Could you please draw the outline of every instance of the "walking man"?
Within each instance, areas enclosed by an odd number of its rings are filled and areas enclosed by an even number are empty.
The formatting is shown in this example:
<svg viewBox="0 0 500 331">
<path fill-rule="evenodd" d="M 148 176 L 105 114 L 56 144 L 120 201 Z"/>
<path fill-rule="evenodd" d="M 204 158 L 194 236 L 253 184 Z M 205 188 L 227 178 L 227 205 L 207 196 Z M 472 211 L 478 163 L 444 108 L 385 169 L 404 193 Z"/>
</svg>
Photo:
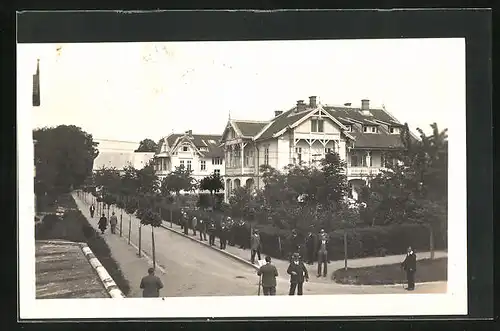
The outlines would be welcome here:
<svg viewBox="0 0 500 331">
<path fill-rule="evenodd" d="M 226 249 L 227 243 L 227 232 L 226 225 L 224 220 L 222 220 L 220 226 L 219 235 L 220 245 L 220 249 Z"/>
<path fill-rule="evenodd" d="M 317 250 L 318 258 L 318 262 L 317 277 L 321 277 L 321 275 L 326 278 L 327 274 L 328 253 L 327 251 L 328 241 L 328 237 L 324 230 L 325 229 L 321 229 L 318 238 L 318 252 Z"/>
<path fill-rule="evenodd" d="M 96 205 L 92 204 L 89 209 L 91 217 L 92 219 L 94 216 L 95 210 L 95 206 Z"/>
<path fill-rule="evenodd" d="M 113 213 L 112 211 L 112 216 L 110 218 L 110 223 L 111 233 L 115 235 L 117 223 L 118 222 L 117 218 L 114 211 Z"/>
<path fill-rule="evenodd" d="M 409 291 L 413 291 L 415 287 L 415 283 L 416 263 L 416 255 L 412 249 L 411 245 L 409 248 L 408 246 L 407 254 L 405 259 L 402 263 L 402 268 L 406 271 L 407 279 L 407 283 L 408 285 L 406 289 Z"/>
<path fill-rule="evenodd" d="M 197 219 L 198 218 L 194 217 L 192 219 L 191 228 L 192 226 L 193 236 L 196 236 L 196 230 L 198 223 Z"/>
<path fill-rule="evenodd" d="M 251 263 L 254 264 L 255 262 L 255 256 L 257 253 L 258 260 L 261 260 L 261 238 L 257 228 L 255 229 L 251 238 Z"/>
<path fill-rule="evenodd" d="M 104 212 L 98 222 L 98 227 L 103 235 L 107 227 L 108 222 L 106 217 L 105 216 Z"/>
<path fill-rule="evenodd" d="M 143 297 L 159 297 L 159 291 L 163 288 L 163 284 L 160 279 L 160 278 L 155 275 L 154 268 L 149 268 L 148 271 L 148 275 L 142 278 L 140 285 L 140 288 L 143 289 Z"/>
<path fill-rule="evenodd" d="M 295 295 L 295 291 L 297 288 L 297 295 L 303 295 L 303 284 L 305 279 L 306 283 L 309 279 L 309 277 L 307 269 L 303 262 L 299 259 L 300 257 L 298 253 L 294 253 L 292 256 L 292 261 L 288 267 L 287 272 L 290 276 L 290 286 L 289 295 Z"/>
<path fill-rule="evenodd" d="M 200 236 L 200 241 L 207 241 L 206 233 L 207 229 L 207 225 L 205 220 L 200 219 L 198 223 L 198 228 Z"/>
<path fill-rule="evenodd" d="M 183 226 L 184 234 L 187 235 L 188 235 L 189 223 L 189 219 L 187 214 L 185 213 L 184 212 L 183 221 Z"/>
<path fill-rule="evenodd" d="M 276 295 L 276 278 L 278 274 L 277 268 L 271 263 L 271 259 L 270 255 L 265 257 L 266 265 L 261 266 L 257 273 L 258 276 L 261 276 L 261 283 L 264 295 Z"/>
</svg>

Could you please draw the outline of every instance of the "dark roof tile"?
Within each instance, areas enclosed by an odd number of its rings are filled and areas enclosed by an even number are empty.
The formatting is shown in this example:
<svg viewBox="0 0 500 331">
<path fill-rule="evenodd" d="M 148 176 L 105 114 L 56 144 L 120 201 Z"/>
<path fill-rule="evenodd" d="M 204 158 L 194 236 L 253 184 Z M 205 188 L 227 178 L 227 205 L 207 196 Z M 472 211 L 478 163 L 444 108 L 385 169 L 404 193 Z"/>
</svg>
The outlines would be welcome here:
<svg viewBox="0 0 500 331">
<path fill-rule="evenodd" d="M 233 124 L 239 129 L 243 136 L 248 136 L 252 137 L 258 134 L 268 123 L 268 122 L 245 121 L 243 121 L 235 120 L 234 119 Z"/>
<path fill-rule="evenodd" d="M 223 151 L 220 145 L 221 135 L 213 135 L 193 134 L 191 137 L 193 143 L 197 148 L 203 147 L 207 147 L 208 150 L 202 152 L 207 158 L 214 157 L 223 157 L 224 155 Z M 182 138 L 186 134 L 172 134 L 166 138 L 169 148 L 173 147 L 176 142 L 178 138 Z"/>
</svg>

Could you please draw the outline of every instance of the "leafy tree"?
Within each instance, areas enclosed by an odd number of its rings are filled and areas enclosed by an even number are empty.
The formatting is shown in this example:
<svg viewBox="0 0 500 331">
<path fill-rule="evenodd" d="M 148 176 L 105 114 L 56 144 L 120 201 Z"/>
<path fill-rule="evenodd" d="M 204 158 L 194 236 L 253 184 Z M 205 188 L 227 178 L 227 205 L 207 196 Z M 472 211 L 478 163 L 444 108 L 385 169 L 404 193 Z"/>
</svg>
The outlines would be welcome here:
<svg viewBox="0 0 500 331">
<path fill-rule="evenodd" d="M 156 267 L 155 241 L 154 230 L 155 227 L 161 227 L 162 221 L 159 213 L 154 211 L 149 205 L 147 207 L 137 210 L 137 216 L 140 220 L 141 224 L 151 226 L 152 244 L 152 251 L 153 267 Z"/>
<path fill-rule="evenodd" d="M 142 195 L 148 195 L 152 194 L 153 195 L 159 193 L 159 180 L 154 167 L 153 161 L 150 161 L 145 167 L 139 170 L 136 170 L 137 187 L 137 191 Z"/>
<path fill-rule="evenodd" d="M 37 172 L 35 182 L 35 193 L 39 196 L 46 194 L 56 196 L 62 193 L 71 191 L 73 188 L 80 187 L 91 174 L 94 160 L 98 156 L 97 143 L 93 141 L 92 135 L 87 133 L 80 128 L 72 125 L 62 125 L 55 127 L 37 129 L 33 131 L 33 139 L 36 140 L 35 147 L 35 161 Z"/>
<path fill-rule="evenodd" d="M 202 190 L 207 190 L 210 192 L 211 198 L 211 204 L 214 209 L 215 207 L 215 199 L 214 194 L 224 188 L 224 184 L 219 174 L 218 173 L 214 173 L 209 176 L 205 177 L 201 180 L 199 184 L 199 188 Z"/>
<path fill-rule="evenodd" d="M 178 197 L 180 191 L 192 191 L 195 187 L 195 182 L 192 176 L 192 170 L 187 169 L 182 166 L 180 166 L 170 173 L 162 180 L 160 188 L 162 195 L 167 196 L 172 192 L 175 192 Z"/>
<path fill-rule="evenodd" d="M 157 143 L 154 140 L 147 138 L 140 142 L 139 147 L 134 151 L 137 152 L 156 152 L 158 147 Z"/>
</svg>

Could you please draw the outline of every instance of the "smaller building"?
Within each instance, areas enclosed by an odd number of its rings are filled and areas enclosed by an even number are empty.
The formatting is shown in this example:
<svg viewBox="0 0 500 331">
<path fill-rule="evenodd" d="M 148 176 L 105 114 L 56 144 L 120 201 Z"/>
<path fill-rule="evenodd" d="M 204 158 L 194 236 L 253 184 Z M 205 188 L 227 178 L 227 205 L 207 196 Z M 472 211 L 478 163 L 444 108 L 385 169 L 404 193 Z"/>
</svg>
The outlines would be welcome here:
<svg viewBox="0 0 500 331">
<path fill-rule="evenodd" d="M 97 139 L 96 140 L 99 144 L 97 147 L 99 154 L 94 161 L 93 170 L 96 171 L 104 167 L 108 168 L 113 167 L 121 171 L 127 166 L 132 166 L 137 169 L 141 169 L 149 163 L 153 158 L 155 153 L 153 152 L 134 152 L 139 146 L 139 142 L 133 142 L 113 140 Z"/>
<path fill-rule="evenodd" d="M 162 179 L 178 167 L 182 166 L 192 171 L 192 177 L 198 182 L 205 177 L 209 176 L 214 173 L 218 173 L 221 177 L 225 175 L 224 157 L 224 153 L 220 145 L 221 136 L 208 134 L 193 134 L 192 129 L 183 133 L 173 133 L 161 139 L 158 145 L 158 150 L 154 157 L 156 170 L 159 178 Z"/>
</svg>

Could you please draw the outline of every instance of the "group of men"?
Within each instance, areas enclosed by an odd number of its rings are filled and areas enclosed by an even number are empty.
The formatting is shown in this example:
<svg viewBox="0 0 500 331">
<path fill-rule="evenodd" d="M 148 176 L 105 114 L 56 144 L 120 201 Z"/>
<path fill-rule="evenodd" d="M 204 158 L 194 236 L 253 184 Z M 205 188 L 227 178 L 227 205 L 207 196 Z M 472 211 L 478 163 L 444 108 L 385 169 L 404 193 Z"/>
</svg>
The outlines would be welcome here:
<svg viewBox="0 0 500 331">
<path fill-rule="evenodd" d="M 292 261 L 292 257 L 296 254 L 300 256 L 304 256 L 307 264 L 312 265 L 316 260 L 318 264 L 317 277 L 327 277 L 327 265 L 330 261 L 328 254 L 329 235 L 322 228 L 319 233 L 315 236 L 311 230 L 303 240 L 297 234 L 297 230 L 292 230 L 290 241 L 290 262 Z"/>
<path fill-rule="evenodd" d="M 303 295 L 303 284 L 309 280 L 309 276 L 307 268 L 304 263 L 300 260 L 300 256 L 298 253 L 294 253 L 291 258 L 291 261 L 287 269 L 287 272 L 290 276 L 290 282 L 289 295 Z M 277 283 L 276 279 L 279 275 L 276 267 L 271 262 L 271 257 L 267 255 L 265 259 L 266 263 L 257 270 L 257 275 L 260 276 L 260 281 L 259 286 L 262 286 L 264 296 L 265 295 L 276 295 L 276 289 Z"/>
<path fill-rule="evenodd" d="M 109 222 L 107 218 L 103 212 L 98 222 L 98 227 L 101 232 L 101 234 L 104 234 L 107 228 L 109 223 L 111 231 L 112 235 L 116 233 L 116 228 L 118 221 L 117 217 L 113 211 L 112 214 L 109 219 Z M 95 213 L 95 206 L 93 203 L 89 208 L 91 218 L 93 218 Z"/>
</svg>

